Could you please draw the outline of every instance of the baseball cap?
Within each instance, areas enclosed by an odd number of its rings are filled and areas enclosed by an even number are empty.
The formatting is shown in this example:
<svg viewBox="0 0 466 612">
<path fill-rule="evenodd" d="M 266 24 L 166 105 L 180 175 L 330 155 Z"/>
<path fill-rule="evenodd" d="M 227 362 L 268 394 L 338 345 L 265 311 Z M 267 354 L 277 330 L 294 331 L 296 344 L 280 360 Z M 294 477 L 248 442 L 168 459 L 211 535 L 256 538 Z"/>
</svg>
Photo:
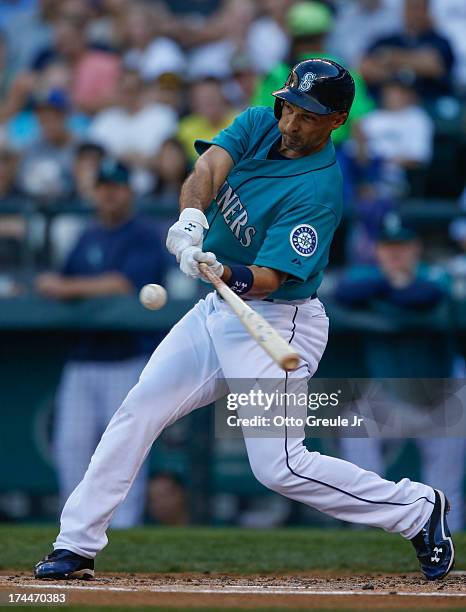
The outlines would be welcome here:
<svg viewBox="0 0 466 612">
<path fill-rule="evenodd" d="M 399 216 L 395 213 L 389 213 L 384 218 L 377 234 L 377 241 L 382 242 L 406 242 L 416 240 L 418 236 L 414 229 L 404 224 Z"/>
<path fill-rule="evenodd" d="M 290 33 L 293 37 L 302 37 L 323 34 L 331 30 L 333 23 L 333 19 L 332 14 L 329 8 L 319 2 L 311 1 L 299 2 L 291 7 L 287 13 L 286 20 L 287 26 Z"/>
<path fill-rule="evenodd" d="M 60 89 L 50 89 L 52 90 L 38 94 L 34 97 L 33 104 L 35 108 L 50 108 L 62 112 L 67 112 L 70 108 L 70 101 L 67 93 Z"/>
<path fill-rule="evenodd" d="M 101 163 L 98 170 L 96 178 L 96 183 L 117 183 L 125 185 L 129 185 L 130 181 L 130 171 L 127 166 L 118 160 L 106 158 Z"/>
</svg>

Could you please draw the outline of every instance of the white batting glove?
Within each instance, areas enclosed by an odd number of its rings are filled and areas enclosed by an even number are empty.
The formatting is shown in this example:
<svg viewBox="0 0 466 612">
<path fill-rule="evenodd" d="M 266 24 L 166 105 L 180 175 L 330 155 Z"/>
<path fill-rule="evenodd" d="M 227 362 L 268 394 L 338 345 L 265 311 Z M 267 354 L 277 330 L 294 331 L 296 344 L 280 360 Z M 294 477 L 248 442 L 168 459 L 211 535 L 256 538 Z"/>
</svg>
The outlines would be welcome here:
<svg viewBox="0 0 466 612">
<path fill-rule="evenodd" d="M 203 263 L 207 264 L 212 272 L 220 277 L 222 276 L 224 269 L 223 265 L 218 261 L 214 253 L 210 252 L 204 252 L 198 247 L 193 247 L 195 246 L 184 249 L 181 255 L 180 268 L 183 273 L 192 278 L 199 278 L 204 279 L 199 268 L 199 263 Z"/>
<path fill-rule="evenodd" d="M 179 219 L 175 224 L 171 226 L 167 234 L 166 245 L 169 252 L 176 256 L 177 261 L 180 262 L 182 252 L 187 248 L 194 246 L 202 248 L 204 230 L 209 228 L 207 220 L 204 214 L 201 210 L 193 208 L 185 208 L 181 213 Z"/>
</svg>

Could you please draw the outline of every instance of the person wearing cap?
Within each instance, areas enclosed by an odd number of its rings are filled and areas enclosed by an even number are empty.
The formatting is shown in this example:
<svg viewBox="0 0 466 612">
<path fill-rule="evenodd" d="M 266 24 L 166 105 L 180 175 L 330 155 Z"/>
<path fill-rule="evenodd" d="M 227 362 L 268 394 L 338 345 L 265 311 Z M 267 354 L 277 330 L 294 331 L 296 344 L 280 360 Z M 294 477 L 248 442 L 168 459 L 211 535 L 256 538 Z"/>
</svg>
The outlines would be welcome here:
<svg viewBox="0 0 466 612">
<path fill-rule="evenodd" d="M 287 13 L 286 22 L 291 38 L 291 45 L 289 61 L 277 64 L 264 78 L 259 81 L 251 103 L 256 106 L 272 106 L 274 102 L 270 92 L 279 89 L 285 82 L 291 67 L 300 61 L 311 58 L 328 58 L 341 63 L 340 59 L 334 57 L 325 50 L 326 39 L 333 26 L 333 17 L 329 8 L 318 1 L 305 1 L 294 4 Z M 352 123 L 356 122 L 374 108 L 374 104 L 368 93 L 364 80 L 355 70 L 351 70 L 351 74 L 355 82 L 356 94 L 348 121 L 333 132 L 332 137 L 334 143 L 337 147 L 350 137 Z"/>
<path fill-rule="evenodd" d="M 400 333 L 380 334 L 374 331 L 362 337 L 364 364 L 369 379 L 379 385 L 376 405 L 372 395 L 364 396 L 365 405 L 375 405 L 377 424 L 403 422 L 403 430 L 412 422 L 415 426 L 409 437 L 415 439 L 421 458 L 421 480 L 433 487 L 441 487 L 450 501 L 449 527 L 453 531 L 462 530 L 464 503 L 462 489 L 464 458 L 464 439 L 439 437 L 434 429 L 429 437 L 416 438 L 416 432 L 428 416 L 429 406 L 416 399 L 417 379 L 448 378 L 452 375 L 453 360 L 445 336 L 439 332 L 423 333 L 403 329 Z M 442 271 L 421 262 L 422 249 L 420 240 L 413 228 L 403 224 L 397 214 L 389 213 L 383 223 L 376 242 L 376 265 L 355 267 L 347 271 L 335 290 L 335 298 L 339 304 L 347 308 L 365 309 L 390 318 L 395 323 L 409 316 L 435 316 L 445 305 L 449 287 L 448 276 Z M 340 439 L 340 447 L 343 458 L 367 470 L 386 474 L 384 447 L 396 447 L 400 442 L 371 436 L 364 438 L 356 437 Z M 387 390 L 382 381 L 389 379 L 410 379 L 411 398 L 403 399 L 404 386 L 395 387 L 396 382 Z M 399 389 L 395 396 L 390 392 L 394 388 Z"/>
<path fill-rule="evenodd" d="M 45 273 L 38 276 L 35 283 L 37 292 L 48 299 L 71 300 L 136 294 L 146 283 L 163 283 L 166 261 L 160 240 L 154 228 L 134 215 L 133 200 L 128 167 L 112 159 L 103 159 L 98 171 L 94 196 L 96 217 L 82 234 L 68 256 L 60 273 Z M 93 452 L 114 411 L 137 380 L 150 352 L 154 349 L 160 336 L 130 332 L 115 332 L 81 331 L 74 342 L 64 368 L 57 396 L 54 435 L 54 448 L 61 504 L 64 502 L 83 476 Z M 143 515 L 145 483 L 145 473 L 143 469 L 114 519 L 113 526 L 126 527 L 140 523 Z"/>
<path fill-rule="evenodd" d="M 389 213 L 383 223 L 376 240 L 376 265 L 353 269 L 348 272 L 338 286 L 335 295 L 337 300 L 342 304 L 350 307 L 367 305 L 374 300 L 381 300 L 387 303 L 404 308 L 424 310 L 434 307 L 445 297 L 445 287 L 443 282 L 439 282 L 433 271 L 420 262 L 421 252 L 421 244 L 414 230 L 402 224 L 397 214 Z"/>
<path fill-rule="evenodd" d="M 28 194 L 48 199 L 58 198 L 69 195 L 73 188 L 72 169 L 74 148 L 72 136 L 68 129 L 67 119 L 70 108 L 70 102 L 66 93 L 58 89 L 53 89 L 35 97 L 33 101 L 34 110 L 38 119 L 41 134 L 39 138 L 25 149 L 21 158 L 18 173 L 18 181 L 20 188 Z"/>
</svg>

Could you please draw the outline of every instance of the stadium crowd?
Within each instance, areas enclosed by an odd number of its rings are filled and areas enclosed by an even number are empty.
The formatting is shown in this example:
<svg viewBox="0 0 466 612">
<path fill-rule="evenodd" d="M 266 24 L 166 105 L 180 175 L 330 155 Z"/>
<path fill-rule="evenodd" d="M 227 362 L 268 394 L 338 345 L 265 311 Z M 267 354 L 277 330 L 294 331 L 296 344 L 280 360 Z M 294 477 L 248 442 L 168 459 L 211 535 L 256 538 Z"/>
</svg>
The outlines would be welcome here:
<svg viewBox="0 0 466 612">
<path fill-rule="evenodd" d="M 167 218 L 175 215 L 180 187 L 195 161 L 194 138 L 211 138 L 248 105 L 273 105 L 272 91 L 282 86 L 292 65 L 307 57 L 330 57 L 350 68 L 358 89 L 349 121 L 335 132 L 334 140 L 345 180 L 346 219 L 334 245 L 333 270 L 326 290 L 344 308 L 362 307 L 376 300 L 402 312 L 434 311 L 451 293 L 464 292 L 466 271 L 466 5 L 462 0 L 6 0 L 0 4 L 0 297 L 6 298 L 31 289 L 44 296 L 59 299 L 131 292 L 155 278 L 162 279 L 169 266 L 159 248 L 149 257 L 132 260 L 120 245 L 134 244 L 136 251 L 150 237 L 139 227 L 114 232 L 113 218 L 129 220 L 129 205 L 152 218 L 154 240 L 161 246 Z M 144 350 L 131 339 L 117 349 L 111 343 L 102 348 L 88 338 L 80 341 L 60 387 L 57 449 L 65 498 L 82 473 L 66 473 L 66 455 L 77 434 L 72 415 L 76 403 L 66 404 L 85 379 L 90 386 L 92 374 L 81 363 L 106 362 L 110 378 L 129 359 L 136 370 Z M 401 365 L 396 356 L 407 348 L 386 345 L 384 363 L 395 364 L 391 370 L 374 369 L 369 376 L 464 376 L 462 346 L 447 369 L 418 368 L 416 358 Z M 461 529 L 464 442 L 451 450 L 459 473 L 450 486 L 460 508 L 452 528 Z M 356 443 L 342 446 L 349 459 L 380 471 L 380 449 L 357 448 Z M 98 399 L 94 408 L 103 410 L 100 420 L 77 446 L 86 449 L 79 465 L 86 466 L 96 438 L 112 414 Z M 85 264 L 86 243 L 93 240 L 113 251 L 111 263 Z M 427 478 L 448 477 L 448 469 L 432 469 L 425 450 Z M 88 215 L 103 223 L 101 230 L 84 229 Z M 72 275 L 97 275 L 89 284 L 73 282 Z M 368 363 L 375 365 L 374 344 L 367 344 Z M 112 213 L 110 199 L 121 203 L 122 217 L 116 203 Z M 125 373 L 129 387 L 136 371 Z M 107 400 L 115 410 L 118 403 L 113 396 Z M 60 274 L 42 273 L 53 266 Z M 421 240 L 426 246 L 421 264 Z"/>
</svg>

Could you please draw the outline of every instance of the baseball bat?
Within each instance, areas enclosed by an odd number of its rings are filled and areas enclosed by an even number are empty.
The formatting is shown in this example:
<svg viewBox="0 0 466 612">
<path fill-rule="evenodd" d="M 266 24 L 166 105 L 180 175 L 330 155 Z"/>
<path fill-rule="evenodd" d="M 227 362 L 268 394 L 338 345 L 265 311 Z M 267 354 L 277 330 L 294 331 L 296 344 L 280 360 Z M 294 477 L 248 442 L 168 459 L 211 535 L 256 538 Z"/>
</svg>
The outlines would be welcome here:
<svg viewBox="0 0 466 612">
<path fill-rule="evenodd" d="M 207 264 L 201 263 L 199 267 L 203 275 L 214 287 L 237 316 L 247 331 L 269 355 L 283 370 L 288 371 L 295 370 L 298 366 L 300 357 L 289 343 L 287 343 L 269 323 L 258 313 L 254 310 L 243 300 L 215 274 L 210 270 Z"/>
</svg>

